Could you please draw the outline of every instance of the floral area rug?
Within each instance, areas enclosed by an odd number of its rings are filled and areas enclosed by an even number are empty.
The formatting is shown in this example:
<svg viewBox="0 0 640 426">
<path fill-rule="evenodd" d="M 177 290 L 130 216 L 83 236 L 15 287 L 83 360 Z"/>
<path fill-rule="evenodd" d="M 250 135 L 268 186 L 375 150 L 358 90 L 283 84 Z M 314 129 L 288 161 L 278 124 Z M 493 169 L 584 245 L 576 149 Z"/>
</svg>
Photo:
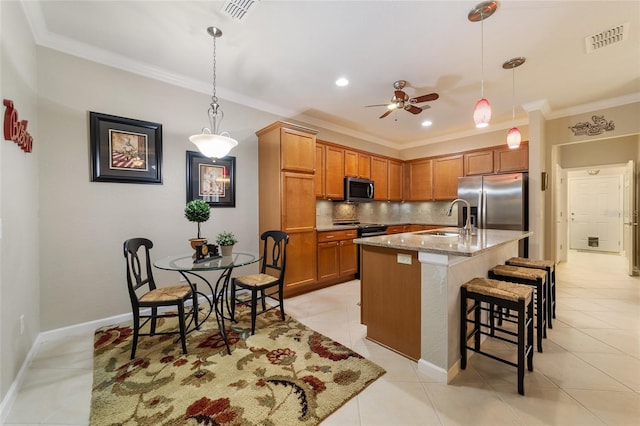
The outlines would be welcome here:
<svg viewBox="0 0 640 426">
<path fill-rule="evenodd" d="M 316 425 L 386 372 L 380 367 L 344 346 L 312 330 L 290 317 L 281 322 L 278 309 L 259 316 L 255 335 L 250 336 L 250 317 L 248 309 L 239 307 L 236 313 L 238 323 L 230 324 L 228 333 L 232 354 L 228 355 L 214 319 L 210 318 L 198 329 L 187 336 L 187 355 L 182 355 L 177 335 L 140 336 L 135 360 L 129 360 L 132 340 L 132 322 L 96 329 L 94 344 L 94 373 L 90 420 L 90 425 Z M 159 330 L 178 327 L 174 318 L 159 320 Z"/>
</svg>

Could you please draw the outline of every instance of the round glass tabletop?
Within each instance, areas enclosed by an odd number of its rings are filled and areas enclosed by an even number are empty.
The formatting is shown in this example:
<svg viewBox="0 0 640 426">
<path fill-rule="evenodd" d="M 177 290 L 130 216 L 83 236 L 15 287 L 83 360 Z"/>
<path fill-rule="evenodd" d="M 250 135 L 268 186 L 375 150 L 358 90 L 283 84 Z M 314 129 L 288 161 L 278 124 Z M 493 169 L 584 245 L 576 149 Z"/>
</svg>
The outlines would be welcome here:
<svg viewBox="0 0 640 426">
<path fill-rule="evenodd" d="M 204 262 L 194 263 L 192 255 L 169 256 L 155 261 L 153 265 L 159 269 L 177 271 L 198 271 L 221 270 L 243 266 L 259 261 L 260 257 L 256 254 L 243 252 L 235 252 L 230 256 L 224 256 L 212 259 Z"/>
</svg>

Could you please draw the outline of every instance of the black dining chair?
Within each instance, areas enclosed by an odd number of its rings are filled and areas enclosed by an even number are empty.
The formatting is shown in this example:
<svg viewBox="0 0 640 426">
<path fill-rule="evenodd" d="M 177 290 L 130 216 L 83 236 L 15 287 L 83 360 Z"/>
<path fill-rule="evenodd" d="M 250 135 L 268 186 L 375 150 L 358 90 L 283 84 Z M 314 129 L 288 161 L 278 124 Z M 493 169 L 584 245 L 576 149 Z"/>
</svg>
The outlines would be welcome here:
<svg viewBox="0 0 640 426">
<path fill-rule="evenodd" d="M 278 230 L 271 230 L 263 232 L 260 238 L 263 242 L 261 266 L 259 273 L 232 278 L 231 284 L 232 308 L 232 317 L 235 318 L 235 310 L 236 304 L 250 306 L 251 310 L 251 331 L 253 336 L 255 332 L 256 316 L 274 309 L 279 308 L 283 322 L 285 315 L 283 300 L 283 292 L 286 263 L 286 249 L 289 239 L 288 233 Z M 275 299 L 279 302 L 273 306 L 267 307 L 265 302 L 266 296 Z M 245 300 L 242 296 L 248 292 L 240 290 L 248 290 L 251 298 Z M 257 312 L 258 297 L 261 301 L 261 311 Z"/>
<path fill-rule="evenodd" d="M 197 298 L 188 284 L 165 287 L 157 287 L 152 272 L 152 266 L 149 252 L 153 245 L 151 240 L 144 238 L 135 238 L 124 241 L 124 256 L 126 260 L 126 268 L 128 289 L 133 313 L 133 340 L 130 359 L 134 359 L 139 336 L 150 336 L 164 334 L 180 334 L 183 355 L 187 353 L 186 344 L 186 319 L 193 314 L 193 320 L 197 320 Z M 167 317 L 178 317 L 179 330 L 156 332 L 156 319 Z M 172 306 L 177 307 L 178 312 L 161 310 L 158 309 Z M 185 302 L 192 299 L 193 303 L 190 310 L 185 310 Z M 150 322 L 150 332 L 141 333 L 141 329 Z M 145 321 L 140 323 L 141 317 Z"/>
</svg>

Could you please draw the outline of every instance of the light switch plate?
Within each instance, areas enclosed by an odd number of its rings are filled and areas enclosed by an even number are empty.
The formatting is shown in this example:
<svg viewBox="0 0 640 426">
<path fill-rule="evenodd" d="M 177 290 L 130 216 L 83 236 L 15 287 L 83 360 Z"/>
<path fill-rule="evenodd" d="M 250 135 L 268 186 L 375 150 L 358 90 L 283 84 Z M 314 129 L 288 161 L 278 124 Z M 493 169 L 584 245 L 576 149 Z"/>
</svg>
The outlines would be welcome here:
<svg viewBox="0 0 640 426">
<path fill-rule="evenodd" d="M 412 256 L 408 254 L 397 253 L 397 263 L 411 265 L 412 263 Z"/>
</svg>

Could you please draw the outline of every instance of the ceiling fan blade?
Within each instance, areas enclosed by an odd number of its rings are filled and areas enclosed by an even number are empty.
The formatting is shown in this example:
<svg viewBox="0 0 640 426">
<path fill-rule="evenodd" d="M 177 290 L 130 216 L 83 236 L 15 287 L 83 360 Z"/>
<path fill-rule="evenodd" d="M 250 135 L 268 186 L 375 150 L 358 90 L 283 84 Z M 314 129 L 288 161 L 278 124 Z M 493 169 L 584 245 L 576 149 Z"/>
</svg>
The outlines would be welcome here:
<svg viewBox="0 0 640 426">
<path fill-rule="evenodd" d="M 430 93 L 432 94 L 428 94 L 412 98 L 410 100 L 411 103 L 419 103 L 436 100 L 440 96 L 436 93 Z"/>
<path fill-rule="evenodd" d="M 383 106 L 387 106 L 390 104 L 388 103 L 384 104 L 381 104 L 367 105 L 363 107 L 374 107 Z"/>
<path fill-rule="evenodd" d="M 419 107 L 414 105 L 406 105 L 404 108 L 405 110 L 414 114 L 419 114 L 421 111 L 422 113 L 422 108 Z"/>
<path fill-rule="evenodd" d="M 379 117 L 380 119 L 384 118 L 393 112 L 395 110 L 389 110 L 387 111 Z"/>
</svg>

